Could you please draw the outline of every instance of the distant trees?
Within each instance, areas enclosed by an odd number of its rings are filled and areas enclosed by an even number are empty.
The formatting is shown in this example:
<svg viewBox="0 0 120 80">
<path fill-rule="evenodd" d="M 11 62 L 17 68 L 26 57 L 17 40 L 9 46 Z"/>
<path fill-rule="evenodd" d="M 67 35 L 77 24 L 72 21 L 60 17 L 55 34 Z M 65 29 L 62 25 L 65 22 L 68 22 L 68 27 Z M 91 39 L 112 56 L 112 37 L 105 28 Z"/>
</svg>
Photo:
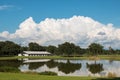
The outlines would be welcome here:
<svg viewBox="0 0 120 80">
<path fill-rule="evenodd" d="M 58 54 L 57 53 L 57 47 L 56 46 L 48 45 L 50 46 L 46 47 L 46 51 L 47 51 L 53 54 L 54 55 Z"/>
<path fill-rule="evenodd" d="M 19 54 L 21 50 L 20 49 L 21 47 L 17 44 L 14 43 L 10 41 L 6 41 L 4 42 L 0 42 L 0 55 L 3 56 L 13 56 L 18 54 L 18 52 Z"/>
<path fill-rule="evenodd" d="M 88 48 L 89 52 L 93 54 L 93 55 L 97 55 L 102 53 L 103 49 L 103 46 L 97 43 L 91 43 Z"/>
<path fill-rule="evenodd" d="M 30 44 L 29 42 L 29 49 L 27 50 L 34 51 L 46 51 L 46 49 L 42 46 L 39 45 L 39 44 L 31 42 Z"/>
<path fill-rule="evenodd" d="M 67 42 L 64 43 L 59 45 L 58 44 L 58 49 L 61 54 L 64 55 L 70 56 L 76 54 L 80 54 L 81 50 L 81 48 L 80 47 L 75 45 L 75 44 Z"/>
<path fill-rule="evenodd" d="M 103 46 L 101 44 L 95 43 L 91 43 L 88 47 L 87 49 L 79 48 L 81 47 L 74 44 L 75 43 L 66 42 L 58 45 L 58 47 L 52 45 L 46 46 L 42 46 L 37 43 L 33 42 L 29 43 L 28 46 L 21 46 L 17 44 L 13 43 L 15 42 L 7 41 L 0 41 L 0 56 L 13 56 L 18 54 L 19 53 L 23 51 L 47 51 L 53 54 L 53 55 L 68 56 L 80 56 L 85 54 L 86 55 L 103 55 L 101 54 L 109 55 L 116 54 L 120 54 L 120 50 L 115 50 L 110 47 L 109 48 L 108 50 L 105 50 Z"/>
</svg>

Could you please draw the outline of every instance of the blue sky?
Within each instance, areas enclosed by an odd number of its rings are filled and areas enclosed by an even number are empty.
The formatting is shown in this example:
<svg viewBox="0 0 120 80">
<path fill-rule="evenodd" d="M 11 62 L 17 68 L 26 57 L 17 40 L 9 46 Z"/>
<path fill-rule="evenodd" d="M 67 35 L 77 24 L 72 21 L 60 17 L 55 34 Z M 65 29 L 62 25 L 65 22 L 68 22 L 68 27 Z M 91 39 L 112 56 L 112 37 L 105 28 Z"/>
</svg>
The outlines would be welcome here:
<svg viewBox="0 0 120 80">
<path fill-rule="evenodd" d="M 33 17 L 34 21 L 36 21 L 38 23 L 46 18 L 56 18 L 54 19 L 61 18 L 69 18 L 73 16 L 73 15 L 82 16 L 86 16 L 91 17 L 91 18 L 104 24 L 113 23 L 115 27 L 120 28 L 120 0 L 0 0 L 0 32 L 7 31 L 11 32 L 9 33 L 13 33 L 19 28 L 19 24 L 29 17 Z"/>
</svg>

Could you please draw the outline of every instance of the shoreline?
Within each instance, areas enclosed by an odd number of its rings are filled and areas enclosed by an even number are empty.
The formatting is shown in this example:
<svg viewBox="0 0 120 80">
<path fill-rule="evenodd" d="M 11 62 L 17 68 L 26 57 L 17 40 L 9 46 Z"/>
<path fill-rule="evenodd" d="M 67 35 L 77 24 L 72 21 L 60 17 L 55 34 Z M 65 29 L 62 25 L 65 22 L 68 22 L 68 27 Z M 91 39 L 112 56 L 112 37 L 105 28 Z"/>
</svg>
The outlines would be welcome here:
<svg viewBox="0 0 120 80">
<path fill-rule="evenodd" d="M 100 59 L 107 60 L 120 60 L 120 55 L 99 55 L 97 56 L 88 56 L 74 57 L 70 57 L 56 56 L 27 56 L 29 57 L 23 56 L 19 56 L 5 57 L 0 57 L 0 60 L 6 60 L 19 59 L 25 58 L 36 59 L 67 59 L 80 60 L 102 60 Z"/>
</svg>

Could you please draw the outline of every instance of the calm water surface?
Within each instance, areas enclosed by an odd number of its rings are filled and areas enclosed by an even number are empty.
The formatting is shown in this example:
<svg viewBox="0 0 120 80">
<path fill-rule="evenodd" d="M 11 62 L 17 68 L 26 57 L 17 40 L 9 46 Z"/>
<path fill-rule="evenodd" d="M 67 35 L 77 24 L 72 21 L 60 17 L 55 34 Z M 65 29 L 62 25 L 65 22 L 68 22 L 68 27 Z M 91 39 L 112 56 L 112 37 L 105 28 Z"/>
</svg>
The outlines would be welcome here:
<svg viewBox="0 0 120 80">
<path fill-rule="evenodd" d="M 114 61 L 106 60 L 96 60 L 98 61 L 90 60 L 57 60 L 53 59 L 55 60 L 49 59 L 31 59 L 33 60 L 27 59 L 23 59 L 21 60 L 0 60 L 0 66 L 6 66 L 18 68 L 21 72 L 31 71 L 36 72 L 42 72 L 49 71 L 54 72 L 58 74 L 58 76 L 107 76 L 109 72 L 110 73 L 113 73 L 120 77 L 120 61 L 116 61 L 112 60 Z"/>
</svg>

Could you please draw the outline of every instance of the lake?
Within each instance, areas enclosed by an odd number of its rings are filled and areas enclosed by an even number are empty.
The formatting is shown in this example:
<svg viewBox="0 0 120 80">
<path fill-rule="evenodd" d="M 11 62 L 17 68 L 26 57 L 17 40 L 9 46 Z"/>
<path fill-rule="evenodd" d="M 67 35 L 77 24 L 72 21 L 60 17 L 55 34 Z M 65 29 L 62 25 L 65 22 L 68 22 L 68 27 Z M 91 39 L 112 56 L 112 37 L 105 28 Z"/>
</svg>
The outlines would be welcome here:
<svg viewBox="0 0 120 80">
<path fill-rule="evenodd" d="M 90 60 L 66 60 L 50 59 L 29 59 L 25 58 L 27 59 L 11 60 L 0 60 L 0 67 L 3 66 L 7 66 L 17 68 L 22 72 L 30 71 L 35 72 L 40 72 L 38 73 L 48 71 L 54 72 L 58 74 L 58 76 L 99 76 L 97 77 L 102 76 L 108 76 L 109 73 L 115 74 L 116 76 L 120 77 L 120 61 L 108 60 L 96 60 L 98 61 Z"/>
</svg>

